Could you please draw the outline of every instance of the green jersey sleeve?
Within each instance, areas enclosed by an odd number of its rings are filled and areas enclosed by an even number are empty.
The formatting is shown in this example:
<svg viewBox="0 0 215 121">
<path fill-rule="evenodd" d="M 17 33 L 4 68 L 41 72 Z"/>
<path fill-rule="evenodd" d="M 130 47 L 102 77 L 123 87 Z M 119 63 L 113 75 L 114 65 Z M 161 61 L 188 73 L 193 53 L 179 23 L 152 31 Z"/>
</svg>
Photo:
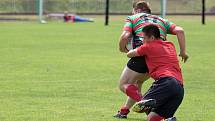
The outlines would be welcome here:
<svg viewBox="0 0 215 121">
<path fill-rule="evenodd" d="M 171 34 L 175 35 L 175 33 L 173 31 L 176 26 L 177 25 L 172 22 L 166 19 L 163 20 L 165 20 L 165 24 L 167 32 L 167 34 Z"/>
<path fill-rule="evenodd" d="M 133 24 L 131 19 L 129 15 L 125 21 L 125 23 L 123 29 L 124 31 L 128 31 L 132 33 Z"/>
</svg>

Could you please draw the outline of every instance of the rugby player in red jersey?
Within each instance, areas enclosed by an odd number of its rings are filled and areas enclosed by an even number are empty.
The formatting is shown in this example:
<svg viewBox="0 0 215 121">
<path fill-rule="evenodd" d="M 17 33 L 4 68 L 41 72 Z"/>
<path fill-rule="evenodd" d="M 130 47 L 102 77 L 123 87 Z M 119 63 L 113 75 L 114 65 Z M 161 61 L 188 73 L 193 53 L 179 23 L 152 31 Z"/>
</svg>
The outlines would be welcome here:
<svg viewBox="0 0 215 121">
<path fill-rule="evenodd" d="M 180 56 L 184 58 L 186 58 L 185 40 L 184 31 L 180 26 L 177 26 L 173 23 L 169 21 L 158 16 L 153 15 L 151 14 L 151 10 L 148 3 L 142 0 L 137 0 L 137 2 L 134 2 L 133 7 L 133 14 L 135 15 L 128 16 L 125 23 L 122 34 L 121 35 L 119 43 L 119 50 L 122 52 L 127 53 L 128 51 L 126 47 L 127 44 L 130 39 L 131 35 L 133 38 L 133 48 L 135 48 L 141 45 L 142 45 L 142 41 L 143 37 L 142 30 L 148 23 L 153 23 L 159 26 L 160 34 L 162 40 L 165 41 L 166 39 L 167 34 L 177 35 L 178 41 L 180 48 Z M 148 69 L 143 56 L 141 57 L 134 57 L 129 60 L 123 71 L 119 80 L 119 86 L 120 90 L 128 96 L 128 97 L 125 104 L 123 105 L 119 111 L 114 117 L 119 118 L 127 118 L 127 114 L 131 111 L 128 110 L 135 104 L 133 103 L 140 101 L 141 97 L 142 97 L 141 93 L 141 89 L 143 82 L 149 78 L 148 73 Z"/>
<path fill-rule="evenodd" d="M 149 71 L 149 75 L 155 80 L 149 90 L 146 92 L 141 101 L 140 101 L 134 106 L 133 111 L 138 112 L 139 112 L 144 109 L 145 104 L 145 100 L 147 100 L 152 99 L 156 101 L 156 103 L 151 111 L 148 115 L 147 117 L 147 121 L 162 121 L 169 118 L 173 117 L 176 111 L 181 103 L 183 99 L 184 94 L 183 81 L 181 70 L 174 45 L 173 43 L 161 40 L 160 33 L 158 26 L 154 24 L 149 24 L 151 25 L 148 25 L 143 28 L 144 44 L 137 48 L 128 52 L 127 55 L 129 58 L 141 56 L 145 56 L 145 60 L 147 64 Z M 182 59 L 185 63 L 187 60 L 189 55 L 185 55 Z"/>
</svg>

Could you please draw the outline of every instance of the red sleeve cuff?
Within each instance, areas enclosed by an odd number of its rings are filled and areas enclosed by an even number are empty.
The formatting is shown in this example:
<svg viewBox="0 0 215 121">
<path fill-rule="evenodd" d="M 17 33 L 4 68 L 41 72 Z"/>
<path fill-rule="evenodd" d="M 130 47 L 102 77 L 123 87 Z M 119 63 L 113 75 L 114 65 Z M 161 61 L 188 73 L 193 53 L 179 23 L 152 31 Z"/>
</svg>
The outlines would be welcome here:
<svg viewBox="0 0 215 121">
<path fill-rule="evenodd" d="M 172 24 L 169 29 L 171 34 L 175 35 L 177 34 L 173 31 L 176 26 L 175 24 Z"/>
<path fill-rule="evenodd" d="M 123 30 L 126 31 L 130 31 L 128 32 L 132 33 L 132 28 L 127 26 L 128 27 L 124 27 Z"/>
</svg>

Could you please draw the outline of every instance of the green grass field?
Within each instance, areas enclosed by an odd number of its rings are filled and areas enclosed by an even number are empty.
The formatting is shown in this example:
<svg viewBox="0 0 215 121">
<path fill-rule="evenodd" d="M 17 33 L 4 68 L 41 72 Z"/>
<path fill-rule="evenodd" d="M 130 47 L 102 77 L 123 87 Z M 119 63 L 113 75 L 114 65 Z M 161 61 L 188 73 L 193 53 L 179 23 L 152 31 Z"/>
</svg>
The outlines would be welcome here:
<svg viewBox="0 0 215 121">
<path fill-rule="evenodd" d="M 120 92 L 117 86 L 119 77 L 124 66 L 128 60 L 126 56 L 118 51 L 118 39 L 121 32 L 125 17 L 112 16 L 110 26 L 104 26 L 103 17 L 95 17 L 96 23 L 73 23 L 50 22 L 47 24 L 39 24 L 35 22 L 0 22 L 0 105 L 0 121 L 119 121 L 112 117 L 127 98 Z M 215 17 L 207 17 L 207 23 L 204 27 L 200 23 L 200 17 L 195 17 L 171 16 L 168 18 L 184 28 L 186 32 L 187 50 L 190 56 L 190 60 L 185 64 L 181 63 L 185 82 L 185 97 L 182 104 L 176 114 L 179 121 L 215 121 L 215 86 L 214 82 L 215 72 L 215 43 L 214 39 Z M 145 114 L 138 114 L 131 112 L 127 121 L 145 121 Z M 150 85 L 153 80 L 148 80 L 143 87 L 143 93 Z M 176 37 L 168 36 L 169 40 L 177 44 Z"/>
</svg>

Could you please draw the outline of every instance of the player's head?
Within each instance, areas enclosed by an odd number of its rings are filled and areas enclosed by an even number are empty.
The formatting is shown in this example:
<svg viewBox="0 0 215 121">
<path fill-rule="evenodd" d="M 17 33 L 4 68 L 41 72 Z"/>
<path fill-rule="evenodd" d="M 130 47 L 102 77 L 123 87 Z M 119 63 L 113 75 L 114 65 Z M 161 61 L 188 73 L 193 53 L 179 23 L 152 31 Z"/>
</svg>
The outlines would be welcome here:
<svg viewBox="0 0 215 121">
<path fill-rule="evenodd" d="M 160 39 L 160 32 L 158 27 L 156 26 L 158 25 L 150 24 L 146 26 L 142 29 L 142 30 L 144 38 L 144 41 L 148 42 L 151 41 L 155 40 Z"/>
<path fill-rule="evenodd" d="M 134 14 L 139 13 L 147 13 L 151 14 L 151 10 L 149 6 L 149 3 L 143 0 L 137 0 L 133 2 L 133 12 Z"/>
</svg>

